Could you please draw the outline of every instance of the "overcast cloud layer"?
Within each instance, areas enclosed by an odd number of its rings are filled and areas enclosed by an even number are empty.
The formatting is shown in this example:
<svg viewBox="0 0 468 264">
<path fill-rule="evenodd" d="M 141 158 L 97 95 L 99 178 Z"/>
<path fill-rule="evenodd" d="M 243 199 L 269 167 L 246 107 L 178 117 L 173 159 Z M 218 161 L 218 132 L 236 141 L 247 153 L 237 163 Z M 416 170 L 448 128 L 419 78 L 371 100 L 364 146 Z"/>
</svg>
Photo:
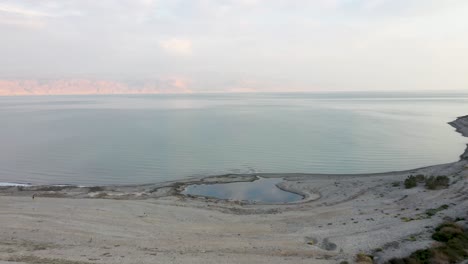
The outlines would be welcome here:
<svg viewBox="0 0 468 264">
<path fill-rule="evenodd" d="M 360 90 L 468 90 L 468 1 L 462 0 L 212 0 L 0 0 L 0 93 L 3 85 L 4 94 L 30 86 L 64 90 L 74 85 L 80 89 L 99 83 L 111 91 L 114 84 L 121 89 L 150 89 L 141 91 L 186 92 L 305 91 Z"/>
</svg>

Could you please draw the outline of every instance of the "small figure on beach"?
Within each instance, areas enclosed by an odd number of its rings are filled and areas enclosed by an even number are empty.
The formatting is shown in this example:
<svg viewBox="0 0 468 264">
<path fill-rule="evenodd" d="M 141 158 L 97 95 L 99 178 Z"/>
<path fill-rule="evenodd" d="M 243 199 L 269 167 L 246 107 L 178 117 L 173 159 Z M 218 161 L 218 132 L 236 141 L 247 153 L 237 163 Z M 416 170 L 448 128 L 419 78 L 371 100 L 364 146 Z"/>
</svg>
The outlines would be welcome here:
<svg viewBox="0 0 468 264">
<path fill-rule="evenodd" d="M 36 195 L 36 194 L 35 192 L 32 196 L 33 201 L 34 200 Z"/>
</svg>

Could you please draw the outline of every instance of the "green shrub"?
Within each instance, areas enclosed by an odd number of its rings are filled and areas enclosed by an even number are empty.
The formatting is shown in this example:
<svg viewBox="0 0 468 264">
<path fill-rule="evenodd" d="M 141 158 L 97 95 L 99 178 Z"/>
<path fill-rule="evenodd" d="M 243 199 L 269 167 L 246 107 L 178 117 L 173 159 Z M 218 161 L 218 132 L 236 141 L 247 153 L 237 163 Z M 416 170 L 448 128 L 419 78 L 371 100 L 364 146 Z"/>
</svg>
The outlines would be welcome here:
<svg viewBox="0 0 468 264">
<path fill-rule="evenodd" d="M 429 209 L 424 212 L 426 213 L 428 217 L 432 217 L 433 216 L 439 212 L 443 210 L 448 209 L 449 207 L 449 206 L 445 204 L 440 206 L 438 207 L 439 208 Z"/>
<path fill-rule="evenodd" d="M 463 235 L 463 229 L 459 226 L 453 223 L 445 223 L 436 228 L 436 231 L 432 236 L 433 239 L 440 242 L 448 242 L 452 239 L 456 238 Z"/>
<path fill-rule="evenodd" d="M 463 249 L 460 245 L 456 244 L 454 246 L 452 242 L 452 245 L 448 245 L 443 246 L 433 249 L 434 254 L 440 255 L 443 259 L 447 259 L 450 263 L 457 263 L 463 260 L 468 258 L 467 248 Z"/>
<path fill-rule="evenodd" d="M 425 176 L 421 174 L 419 174 L 415 176 L 416 181 L 420 183 L 424 182 L 425 180 Z"/>
<path fill-rule="evenodd" d="M 411 175 L 407 177 L 404 182 L 405 188 L 408 189 L 412 188 L 417 186 L 417 180 L 415 176 Z"/>
<path fill-rule="evenodd" d="M 449 178 L 446 176 L 438 176 L 436 177 L 432 176 L 428 178 L 425 180 L 427 189 L 433 190 L 437 189 L 446 188 L 449 186 Z"/>
<path fill-rule="evenodd" d="M 404 261 L 406 260 L 402 258 L 394 258 L 390 259 L 388 262 L 387 260 L 387 264 L 404 264 L 408 263 Z M 405 258 L 408 259 L 410 258 Z"/>
<path fill-rule="evenodd" d="M 458 224 L 451 222 L 446 222 L 438 226 L 435 230 L 436 232 L 439 231 L 440 231 L 446 227 L 449 227 L 461 230 L 463 230 Z"/>
<path fill-rule="evenodd" d="M 431 254 L 430 250 L 426 249 L 422 250 L 418 250 L 413 253 L 410 255 L 410 259 L 413 259 L 418 261 L 418 263 L 427 264 L 425 263 L 430 263 L 429 260 L 430 259 L 432 254 Z"/>
<path fill-rule="evenodd" d="M 455 223 L 449 222 L 439 225 L 435 230 L 435 232 L 432 236 L 433 239 L 442 243 L 442 245 L 434 244 L 433 248 L 415 251 L 410 256 L 403 258 L 395 258 L 388 261 L 387 263 L 394 264 L 419 264 L 442 263 L 457 263 L 462 261 L 468 259 L 468 233 L 460 226 Z"/>
<path fill-rule="evenodd" d="M 362 264 L 367 263 L 372 264 L 373 262 L 373 256 L 368 255 L 364 253 L 358 253 L 356 256 L 356 263 L 360 263 Z"/>
</svg>

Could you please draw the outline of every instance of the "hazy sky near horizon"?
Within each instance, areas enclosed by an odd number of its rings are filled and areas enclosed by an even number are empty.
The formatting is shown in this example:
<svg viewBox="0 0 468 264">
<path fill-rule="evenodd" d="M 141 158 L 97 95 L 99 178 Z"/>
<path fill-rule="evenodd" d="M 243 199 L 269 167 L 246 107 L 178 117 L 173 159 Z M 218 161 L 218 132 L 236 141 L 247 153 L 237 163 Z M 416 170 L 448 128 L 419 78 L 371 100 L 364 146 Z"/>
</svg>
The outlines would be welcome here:
<svg viewBox="0 0 468 264">
<path fill-rule="evenodd" d="M 102 80 L 134 84 L 158 80 L 162 83 L 168 80 L 191 91 L 284 91 L 383 90 L 468 90 L 468 1 L 462 0 L 211 0 L 0 0 L 0 80 L 66 80 L 71 79 Z"/>
</svg>

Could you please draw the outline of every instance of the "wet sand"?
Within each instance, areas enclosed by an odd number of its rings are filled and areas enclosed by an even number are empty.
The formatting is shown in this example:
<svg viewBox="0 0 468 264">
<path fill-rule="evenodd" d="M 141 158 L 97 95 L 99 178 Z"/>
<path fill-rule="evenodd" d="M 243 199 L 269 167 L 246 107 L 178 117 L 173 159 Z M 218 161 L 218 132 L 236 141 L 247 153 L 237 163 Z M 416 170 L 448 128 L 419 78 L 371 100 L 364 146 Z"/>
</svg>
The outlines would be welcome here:
<svg viewBox="0 0 468 264">
<path fill-rule="evenodd" d="M 353 263 L 356 253 L 363 252 L 374 255 L 376 262 L 380 263 L 392 257 L 404 255 L 434 243 L 429 237 L 433 228 L 445 220 L 460 217 L 468 218 L 468 149 L 456 162 L 404 171 L 372 174 L 338 175 L 308 174 L 279 174 L 225 175 L 201 178 L 193 178 L 182 181 L 134 186 L 79 187 L 71 186 L 0 186 L 0 262 L 76 264 L 87 263 L 338 263 L 345 260 Z M 288 204 L 265 204 L 223 200 L 194 196 L 185 196 L 179 193 L 189 184 L 252 181 L 259 177 L 284 178 L 278 187 L 304 196 L 304 201 Z M 423 184 L 411 189 L 405 189 L 403 183 L 405 177 L 419 174 L 431 176 L 447 175 L 450 179 L 449 188 L 437 190 L 427 190 Z M 450 123 L 461 134 L 468 137 L 468 115 Z M 429 218 L 425 210 L 441 208 L 442 204 L 449 206 Z M 466 220 L 459 223 L 466 225 Z"/>
</svg>

